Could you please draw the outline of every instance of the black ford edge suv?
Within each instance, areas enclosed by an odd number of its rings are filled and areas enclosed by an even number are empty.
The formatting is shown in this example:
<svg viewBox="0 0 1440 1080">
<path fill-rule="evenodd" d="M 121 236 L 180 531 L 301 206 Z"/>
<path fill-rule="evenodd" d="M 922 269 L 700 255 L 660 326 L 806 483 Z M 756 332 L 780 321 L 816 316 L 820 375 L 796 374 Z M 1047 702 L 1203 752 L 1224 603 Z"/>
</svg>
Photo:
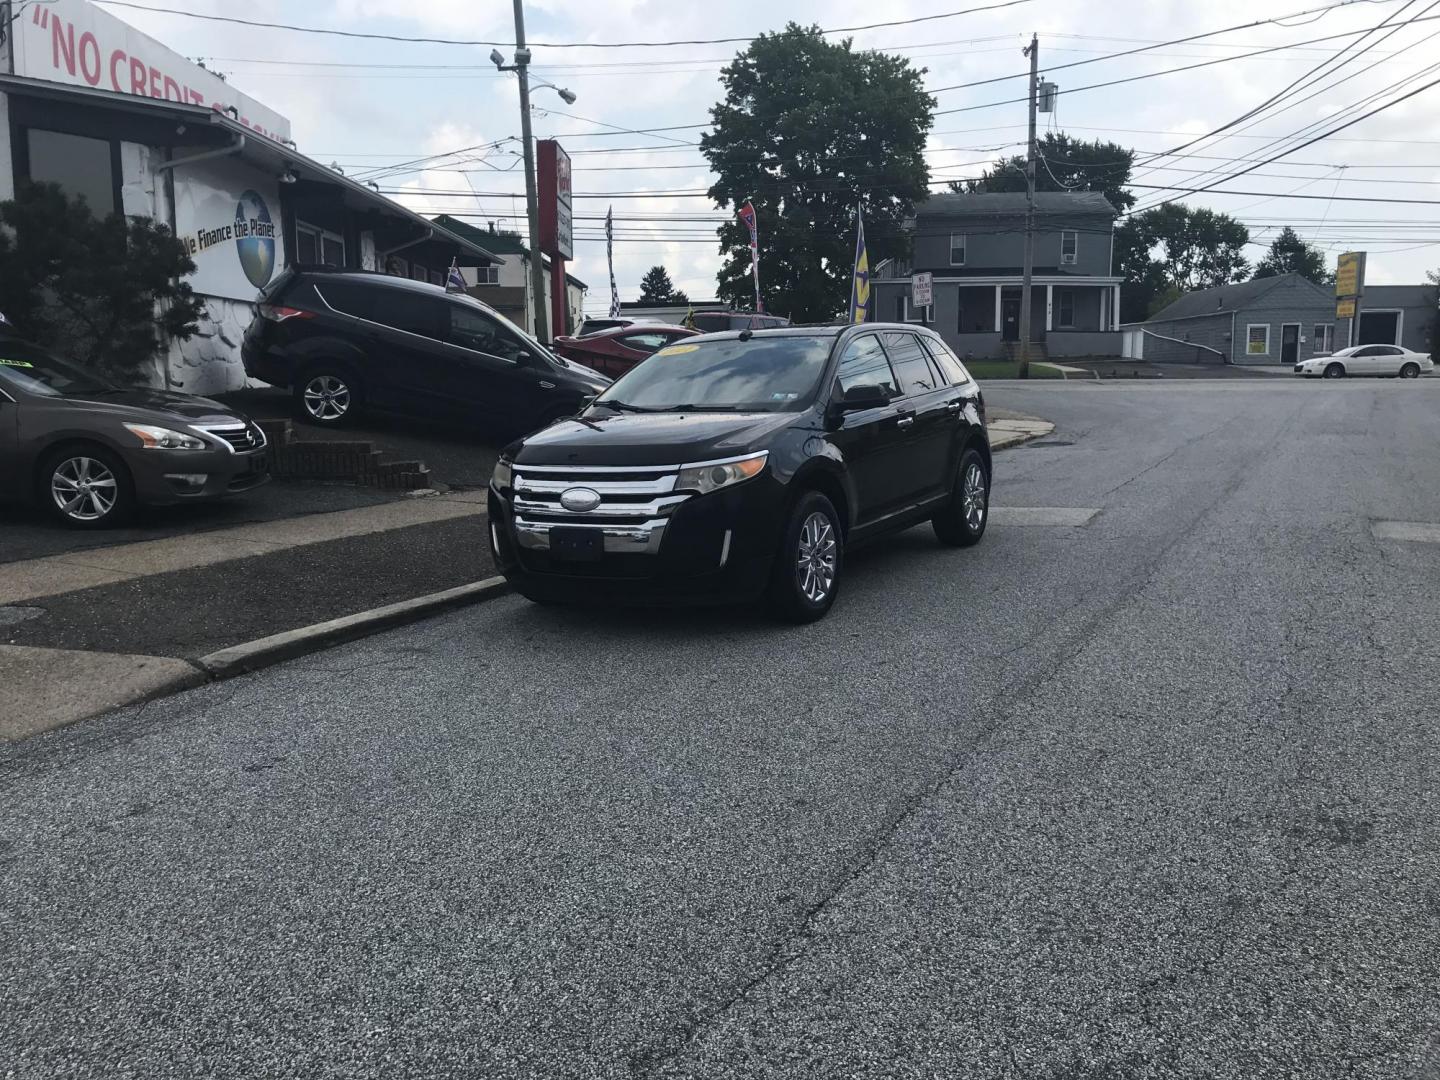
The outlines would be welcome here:
<svg viewBox="0 0 1440 1080">
<path fill-rule="evenodd" d="M 741 602 L 765 597 L 777 615 L 800 623 L 823 617 L 837 597 L 847 547 L 930 519 L 941 542 L 966 547 L 982 539 L 988 515 L 991 458 L 982 393 L 963 365 L 935 333 L 914 326 L 871 324 L 848 327 L 764 330 L 708 335 L 665 347 L 618 380 L 574 419 L 561 421 L 508 445 L 498 461 L 489 492 L 490 537 L 496 564 L 519 592 L 537 602 L 604 601 L 614 603 Z"/>
</svg>

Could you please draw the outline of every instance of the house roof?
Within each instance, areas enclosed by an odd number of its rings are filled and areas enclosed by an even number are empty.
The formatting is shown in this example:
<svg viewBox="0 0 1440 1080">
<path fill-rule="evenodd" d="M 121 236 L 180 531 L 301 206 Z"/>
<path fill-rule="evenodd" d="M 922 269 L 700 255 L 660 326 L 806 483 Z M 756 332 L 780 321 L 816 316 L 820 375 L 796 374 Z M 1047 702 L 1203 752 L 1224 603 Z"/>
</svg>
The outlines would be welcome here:
<svg viewBox="0 0 1440 1080">
<path fill-rule="evenodd" d="M 1026 211 L 1027 195 L 1023 192 L 984 192 L 980 193 L 951 193 L 935 194 L 916 206 L 916 214 L 953 216 L 962 215 L 1009 215 Z M 1037 214 L 1085 213 L 1104 214 L 1113 217 L 1118 213 L 1101 192 L 1084 191 L 1080 192 L 1036 192 L 1035 199 Z"/>
<path fill-rule="evenodd" d="M 435 224 L 454 234 L 465 238 L 475 244 L 484 246 L 487 251 L 497 255 L 518 255 L 528 258 L 531 252 L 519 235 L 488 229 L 481 229 L 446 214 L 440 214 L 431 219 Z M 567 271 L 566 280 L 588 291 L 588 285 Z M 544 260 L 548 266 L 548 255 Z"/>
<path fill-rule="evenodd" d="M 1144 322 L 1164 322 L 1210 314 L 1227 313 L 1247 307 L 1287 280 L 1299 281 L 1314 290 L 1318 301 L 1329 303 L 1332 298 L 1327 290 L 1294 273 L 1290 273 L 1186 293 L 1149 318 Z"/>
</svg>

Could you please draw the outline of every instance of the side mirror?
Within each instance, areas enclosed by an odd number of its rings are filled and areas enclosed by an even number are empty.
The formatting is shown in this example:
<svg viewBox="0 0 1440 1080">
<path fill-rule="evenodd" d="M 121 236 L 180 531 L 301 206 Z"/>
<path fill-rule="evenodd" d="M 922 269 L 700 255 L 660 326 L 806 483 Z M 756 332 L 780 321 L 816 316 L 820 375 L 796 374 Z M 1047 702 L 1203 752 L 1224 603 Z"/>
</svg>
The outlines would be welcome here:
<svg viewBox="0 0 1440 1080">
<path fill-rule="evenodd" d="M 891 396 L 881 387 L 877 385 L 862 384 L 850 387 L 835 404 L 843 412 L 858 411 L 886 406 L 891 400 Z"/>
</svg>

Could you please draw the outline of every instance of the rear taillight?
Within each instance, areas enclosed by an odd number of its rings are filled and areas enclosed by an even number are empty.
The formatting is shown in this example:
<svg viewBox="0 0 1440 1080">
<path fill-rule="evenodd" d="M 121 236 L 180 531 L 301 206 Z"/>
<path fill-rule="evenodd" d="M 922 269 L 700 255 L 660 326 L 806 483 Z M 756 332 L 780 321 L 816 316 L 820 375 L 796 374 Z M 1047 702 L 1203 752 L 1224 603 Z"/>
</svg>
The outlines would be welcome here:
<svg viewBox="0 0 1440 1080">
<path fill-rule="evenodd" d="M 308 319 L 314 317 L 314 312 L 282 305 L 260 304 L 257 309 L 261 317 L 271 321 L 282 322 L 293 318 Z"/>
</svg>

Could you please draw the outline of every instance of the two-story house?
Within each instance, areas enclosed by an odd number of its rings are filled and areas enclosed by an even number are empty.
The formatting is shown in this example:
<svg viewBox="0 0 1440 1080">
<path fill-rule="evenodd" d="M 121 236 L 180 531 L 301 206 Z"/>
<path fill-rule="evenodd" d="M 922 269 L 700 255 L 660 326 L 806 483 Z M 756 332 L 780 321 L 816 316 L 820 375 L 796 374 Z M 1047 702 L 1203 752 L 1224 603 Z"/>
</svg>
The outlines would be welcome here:
<svg viewBox="0 0 1440 1080">
<path fill-rule="evenodd" d="M 888 260 L 878 266 L 872 284 L 871 319 L 879 321 L 905 321 L 923 324 L 938 332 L 963 357 L 985 358 L 1014 355 L 1019 338 L 1024 252 L 1026 200 L 1024 193 L 937 194 L 915 208 L 912 254 L 908 261 Z M 1118 329 L 1121 278 L 1113 272 L 1113 230 L 1117 211 L 1100 192 L 1041 192 L 1036 194 L 1031 325 L 1032 357 L 1118 356 L 1121 342 Z M 933 274 L 933 305 L 917 310 L 910 301 L 912 273 Z"/>
<path fill-rule="evenodd" d="M 521 238 L 514 234 L 497 231 L 492 224 L 489 229 L 481 229 L 443 213 L 433 218 L 434 223 L 456 235 L 476 243 L 483 237 L 494 244 L 494 249 L 485 249 L 498 259 L 495 265 L 461 269 L 469 293 L 499 311 L 530 333 L 534 334 L 533 295 L 530 268 L 531 252 Z M 550 328 L 552 335 L 572 334 L 584 319 L 583 308 L 588 285 L 566 272 L 566 326 Z M 549 255 L 542 255 L 546 311 L 552 311 L 552 284 Z"/>
</svg>

